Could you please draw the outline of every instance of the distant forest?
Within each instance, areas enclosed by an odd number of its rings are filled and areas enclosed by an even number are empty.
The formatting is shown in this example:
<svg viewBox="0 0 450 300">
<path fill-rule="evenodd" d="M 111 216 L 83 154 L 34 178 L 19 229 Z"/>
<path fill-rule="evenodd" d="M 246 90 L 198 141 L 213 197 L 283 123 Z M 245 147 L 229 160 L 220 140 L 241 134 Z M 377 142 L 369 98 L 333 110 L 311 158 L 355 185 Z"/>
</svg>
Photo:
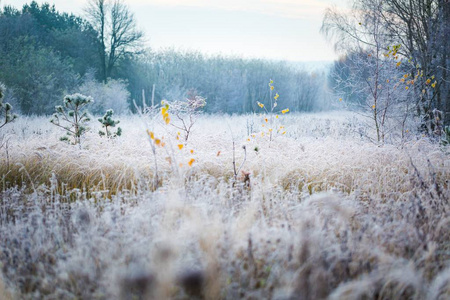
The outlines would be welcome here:
<svg viewBox="0 0 450 300">
<path fill-rule="evenodd" d="M 33 1 L 19 9 L 6 5 L 0 12 L 0 80 L 7 88 L 6 100 L 12 104 L 15 112 L 28 115 L 33 114 L 40 115 L 53 113 L 55 105 L 60 104 L 65 94 L 78 92 L 94 97 L 93 113 L 101 113 L 107 108 L 113 108 L 118 114 L 134 110 L 133 100 L 139 105 L 150 104 L 154 87 L 154 99 L 156 104 L 163 100 L 181 100 L 193 91 L 207 100 L 204 110 L 210 113 L 246 113 L 260 111 L 256 101 L 269 102 L 268 81 L 272 79 L 280 96 L 279 109 L 288 108 L 292 111 L 315 111 L 323 108 L 327 97 L 325 87 L 327 80 L 325 73 L 313 73 L 304 71 L 286 62 L 277 62 L 258 59 L 244 59 L 236 57 L 208 56 L 196 52 L 168 50 L 156 52 L 143 47 L 143 34 L 138 31 L 134 17 L 123 2 L 117 2 L 118 6 L 111 6 L 111 13 L 96 5 L 105 1 L 91 1 L 83 17 L 58 12 L 54 5 L 47 4 L 40 5 Z"/>
</svg>

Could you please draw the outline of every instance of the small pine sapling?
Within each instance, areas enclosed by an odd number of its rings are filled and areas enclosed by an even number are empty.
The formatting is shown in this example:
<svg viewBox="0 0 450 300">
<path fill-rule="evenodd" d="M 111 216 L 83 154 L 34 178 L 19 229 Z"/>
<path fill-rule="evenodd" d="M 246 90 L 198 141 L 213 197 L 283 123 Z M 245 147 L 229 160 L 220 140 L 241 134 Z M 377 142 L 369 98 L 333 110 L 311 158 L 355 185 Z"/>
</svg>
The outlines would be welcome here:
<svg viewBox="0 0 450 300">
<path fill-rule="evenodd" d="M 102 118 L 99 118 L 98 121 L 102 124 L 102 128 L 106 129 L 105 130 L 105 131 L 100 130 L 99 133 L 100 136 L 105 136 L 109 138 L 114 138 L 118 136 L 121 136 L 122 131 L 123 130 L 119 127 L 118 126 L 116 132 L 112 132 L 112 127 L 114 127 L 121 122 L 119 120 L 115 120 L 112 118 L 114 113 L 113 109 L 109 109 Z"/>
<path fill-rule="evenodd" d="M 83 125 L 90 121 L 87 110 L 84 108 L 89 104 L 93 102 L 92 97 L 87 96 L 77 93 L 72 95 L 68 95 L 64 97 L 63 106 L 56 106 L 55 109 L 56 111 L 50 121 L 53 124 L 64 129 L 66 132 L 66 136 L 59 138 L 63 141 L 70 142 L 70 137 L 74 138 L 72 143 L 76 145 L 81 143 L 81 137 L 86 131 L 86 127 Z"/>
<path fill-rule="evenodd" d="M 11 105 L 7 102 L 3 103 L 4 93 L 5 95 L 6 88 L 1 82 L 0 85 L 0 117 L 2 121 L 0 121 L 0 128 L 4 127 L 7 124 L 13 121 L 17 118 L 17 114 L 12 114 L 12 105 Z"/>
</svg>

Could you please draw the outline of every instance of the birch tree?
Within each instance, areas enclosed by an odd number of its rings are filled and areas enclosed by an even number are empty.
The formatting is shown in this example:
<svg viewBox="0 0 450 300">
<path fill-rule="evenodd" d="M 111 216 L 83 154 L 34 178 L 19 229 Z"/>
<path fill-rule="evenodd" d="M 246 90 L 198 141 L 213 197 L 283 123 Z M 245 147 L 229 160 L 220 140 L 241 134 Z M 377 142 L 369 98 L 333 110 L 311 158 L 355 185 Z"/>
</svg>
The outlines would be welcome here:
<svg viewBox="0 0 450 300">
<path fill-rule="evenodd" d="M 428 132 L 436 132 L 433 121 L 436 109 L 442 112 L 446 123 L 450 123 L 449 66 L 448 54 L 450 51 L 448 42 L 450 13 L 450 8 L 446 0 L 397 0 L 385 1 L 355 0 L 351 11 L 345 13 L 332 9 L 327 9 L 323 22 L 322 30 L 327 36 L 334 37 L 336 50 L 344 54 L 361 49 L 373 49 L 377 47 L 372 37 L 377 36 L 385 48 L 390 45 L 401 45 L 397 55 L 404 60 L 401 67 L 404 73 L 414 77 L 419 74 L 410 88 L 411 92 L 409 100 L 416 110 L 418 115 L 422 117 L 422 127 L 426 128 Z M 373 22 L 367 22 L 368 18 L 376 18 L 378 26 L 373 28 Z"/>
</svg>

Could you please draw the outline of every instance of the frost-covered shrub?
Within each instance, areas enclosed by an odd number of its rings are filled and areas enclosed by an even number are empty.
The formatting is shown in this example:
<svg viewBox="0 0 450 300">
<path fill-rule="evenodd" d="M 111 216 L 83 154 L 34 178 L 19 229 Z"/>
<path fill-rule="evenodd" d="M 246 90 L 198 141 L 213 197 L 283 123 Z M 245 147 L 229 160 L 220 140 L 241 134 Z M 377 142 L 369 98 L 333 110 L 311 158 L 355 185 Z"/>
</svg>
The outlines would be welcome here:
<svg viewBox="0 0 450 300">
<path fill-rule="evenodd" d="M 93 102 L 92 97 L 87 96 L 76 93 L 78 94 L 68 95 L 64 97 L 63 106 L 56 106 L 55 108 L 56 112 L 50 121 L 53 124 L 66 130 L 66 135 L 60 138 L 63 141 L 69 141 L 70 137 L 74 138 L 73 139 L 72 144 L 80 144 L 81 140 L 81 136 L 85 133 L 86 129 L 87 128 L 83 125 L 89 121 L 90 121 L 87 110 L 84 108 L 89 104 Z"/>
<path fill-rule="evenodd" d="M 92 104 L 90 109 L 91 113 L 99 115 L 107 109 L 111 109 L 117 114 L 126 114 L 129 110 L 129 106 L 128 102 L 130 97 L 130 93 L 128 92 L 126 83 L 122 80 L 117 80 L 111 79 L 106 83 L 102 83 L 98 82 L 93 79 L 88 79 L 79 87 L 79 92 L 83 94 L 92 96 L 95 100 L 95 103 Z"/>
<path fill-rule="evenodd" d="M 195 90 L 188 91 L 188 97 L 183 100 L 177 100 L 172 102 L 164 101 L 162 102 L 168 109 L 167 113 L 171 113 L 175 117 L 170 124 L 174 127 L 182 131 L 184 135 L 184 140 L 187 141 L 192 130 L 192 128 L 196 121 L 198 115 L 202 113 L 202 109 L 206 106 L 206 99 L 198 94 Z M 165 119 L 167 125 L 170 121 L 170 119 Z"/>
<path fill-rule="evenodd" d="M 7 102 L 3 102 L 3 99 L 5 95 L 6 89 L 6 88 L 1 82 L 0 84 L 0 128 L 4 127 L 7 124 L 13 121 L 17 118 L 17 115 L 13 114 L 12 111 L 12 106 L 11 104 Z"/>
</svg>

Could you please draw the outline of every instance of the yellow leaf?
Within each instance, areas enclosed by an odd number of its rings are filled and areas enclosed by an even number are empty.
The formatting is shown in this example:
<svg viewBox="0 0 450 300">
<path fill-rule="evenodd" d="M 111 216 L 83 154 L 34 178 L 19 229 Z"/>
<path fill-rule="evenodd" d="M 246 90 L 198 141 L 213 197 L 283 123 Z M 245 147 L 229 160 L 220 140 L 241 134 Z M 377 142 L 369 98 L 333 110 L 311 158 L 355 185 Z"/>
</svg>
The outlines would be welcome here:
<svg viewBox="0 0 450 300">
<path fill-rule="evenodd" d="M 425 83 L 427 84 L 427 85 L 431 83 L 431 79 L 427 79 Z"/>
<path fill-rule="evenodd" d="M 191 160 L 190 158 L 190 162 L 189 160 L 188 164 L 191 168 L 192 165 L 195 161 L 196 160 L 192 158 Z"/>
<path fill-rule="evenodd" d="M 153 141 L 154 139 L 154 133 L 148 130 L 147 131 L 147 132 L 149 136 Z"/>
<path fill-rule="evenodd" d="M 179 151 L 180 150 L 182 150 L 184 146 L 183 144 L 178 144 Z"/>
<path fill-rule="evenodd" d="M 372 109 L 375 109 L 376 106 L 374 105 L 372 105 Z"/>
<path fill-rule="evenodd" d="M 290 111 L 289 110 L 288 108 L 283 110 L 282 109 L 282 114 L 284 114 Z"/>
<path fill-rule="evenodd" d="M 264 104 L 263 104 L 259 102 L 257 102 L 257 103 L 260 108 L 264 108 Z"/>
<path fill-rule="evenodd" d="M 273 90 L 274 90 L 274 86 L 270 86 L 270 89 Z"/>
<path fill-rule="evenodd" d="M 277 92 L 274 98 L 276 101 L 279 97 L 279 94 Z"/>
<path fill-rule="evenodd" d="M 192 154 L 194 154 L 194 150 L 191 149 L 190 152 Z"/>
<path fill-rule="evenodd" d="M 268 119 L 266 118 L 264 119 L 267 124 L 268 120 Z"/>
<path fill-rule="evenodd" d="M 396 66 L 399 67 L 401 64 L 401 62 L 397 62 Z"/>
<path fill-rule="evenodd" d="M 410 88 L 407 86 L 405 86 L 405 90 L 408 90 Z"/>
<path fill-rule="evenodd" d="M 161 140 L 159 139 L 155 139 L 155 144 L 159 146 L 161 144 Z"/>
</svg>

